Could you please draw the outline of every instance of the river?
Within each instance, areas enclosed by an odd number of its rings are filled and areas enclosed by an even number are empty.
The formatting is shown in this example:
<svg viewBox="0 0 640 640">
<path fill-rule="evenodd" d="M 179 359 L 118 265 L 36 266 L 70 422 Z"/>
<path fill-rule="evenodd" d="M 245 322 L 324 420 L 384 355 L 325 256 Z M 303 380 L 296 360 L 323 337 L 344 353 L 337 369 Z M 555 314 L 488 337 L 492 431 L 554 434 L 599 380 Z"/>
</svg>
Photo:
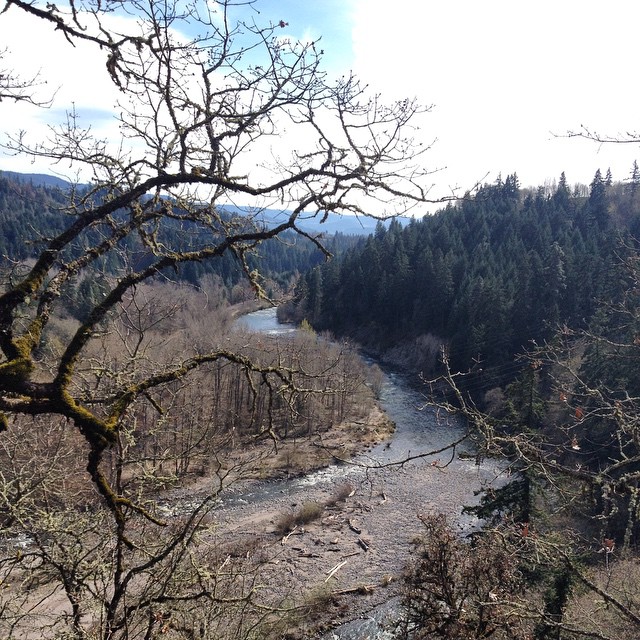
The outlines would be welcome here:
<svg viewBox="0 0 640 640">
<path fill-rule="evenodd" d="M 380 404 L 387 415 L 394 421 L 397 428 L 389 440 L 375 447 L 358 460 L 374 467 L 403 460 L 410 456 L 423 455 L 427 452 L 440 450 L 464 435 L 465 429 L 461 421 L 428 405 L 424 387 L 416 376 L 411 376 L 377 363 L 382 369 L 384 377 L 380 395 Z M 293 335 L 297 330 L 294 325 L 278 323 L 275 308 L 268 308 L 241 317 L 237 323 L 253 332 L 274 336 Z M 456 456 L 450 465 L 455 469 L 482 472 L 482 465 L 475 465 L 475 460 L 466 455 L 460 458 L 458 454 L 471 452 L 468 444 L 456 448 Z M 314 473 L 298 482 L 302 484 L 313 483 L 326 475 L 330 479 L 334 478 L 336 473 L 352 473 L 341 466 Z M 422 459 L 423 464 L 448 463 L 451 452 L 427 456 Z M 495 470 L 495 460 L 490 467 L 492 474 Z"/>
<path fill-rule="evenodd" d="M 384 379 L 380 399 L 381 407 L 395 423 L 396 429 L 390 440 L 375 447 L 355 460 L 355 465 L 334 465 L 301 478 L 283 481 L 260 487 L 256 494 L 239 496 L 242 501 L 264 500 L 274 495 L 295 494 L 322 483 L 342 483 L 346 477 L 359 476 L 395 462 L 405 475 L 386 476 L 385 481 L 390 488 L 396 483 L 396 500 L 405 503 L 410 518 L 414 518 L 419 504 L 421 509 L 440 510 L 449 514 L 462 532 L 477 529 L 481 524 L 474 517 L 462 515 L 462 506 L 477 502 L 473 492 L 486 484 L 498 486 L 508 481 L 504 466 L 499 461 L 491 460 L 478 464 L 472 455 L 458 455 L 463 452 L 470 454 L 469 448 L 457 447 L 454 456 L 450 450 L 428 456 L 429 452 L 441 450 L 464 435 L 464 425 L 456 419 L 441 413 L 427 404 L 423 389 L 416 379 L 383 366 Z M 380 640 L 393 638 L 393 627 L 401 611 L 394 599 L 377 607 L 359 619 L 338 627 L 323 638 L 327 640 Z M 244 316 L 238 323 L 252 331 L 274 336 L 292 335 L 296 330 L 292 325 L 278 324 L 275 309 L 267 309 Z M 417 455 L 422 456 L 408 465 L 401 465 L 402 461 Z M 401 526 L 397 521 L 391 525 Z"/>
<path fill-rule="evenodd" d="M 427 405 L 427 398 L 418 379 L 382 366 L 384 377 L 380 395 L 381 406 L 385 412 L 395 423 L 396 429 L 390 440 L 375 447 L 359 460 L 373 466 L 377 466 L 403 460 L 410 456 L 422 455 L 426 452 L 442 449 L 464 435 L 464 427 L 459 420 L 444 414 Z M 282 324 L 278 322 L 275 308 L 270 308 L 249 314 L 238 320 L 241 325 L 253 332 L 274 336 L 282 336 L 293 335 L 297 329 L 292 324 Z M 333 480 L 336 474 L 355 472 L 340 466 L 317 472 L 299 481 L 302 485 L 313 483 L 324 477 Z M 447 455 L 451 457 L 451 452 L 424 457 L 424 462 L 429 464 L 438 461 L 442 463 L 448 462 Z M 458 448 L 458 453 L 464 449 Z M 465 462 L 465 466 L 472 464 Z"/>
</svg>

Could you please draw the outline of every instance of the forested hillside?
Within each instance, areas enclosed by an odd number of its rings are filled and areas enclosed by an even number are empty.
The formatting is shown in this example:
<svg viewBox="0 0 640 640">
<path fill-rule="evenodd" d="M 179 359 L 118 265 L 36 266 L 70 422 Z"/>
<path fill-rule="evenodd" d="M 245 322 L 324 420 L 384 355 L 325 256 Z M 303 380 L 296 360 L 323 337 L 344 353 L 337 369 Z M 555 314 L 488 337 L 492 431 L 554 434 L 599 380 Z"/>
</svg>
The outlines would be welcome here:
<svg viewBox="0 0 640 640">
<path fill-rule="evenodd" d="M 36 255 L 48 236 L 59 233 L 64 227 L 65 217 L 58 211 L 67 199 L 67 195 L 59 189 L 48 187 L 39 187 L 9 179 L 0 175 L 0 227 L 3 231 L 0 235 L 0 255 L 5 256 L 10 255 L 13 259 L 23 260 Z"/>
<path fill-rule="evenodd" d="M 370 348 L 393 353 L 406 365 L 432 370 L 441 344 L 446 347 L 453 367 L 459 371 L 479 366 L 499 377 L 512 373 L 512 357 L 531 345 L 531 341 L 542 342 L 563 325 L 584 329 L 601 303 L 620 299 L 624 292 L 621 261 L 639 227 L 640 201 L 639 179 L 637 169 L 629 181 L 615 184 L 598 171 L 589 187 L 570 187 L 563 173 L 555 188 L 521 189 L 516 174 L 483 187 L 456 204 L 404 227 L 393 223 L 387 230 L 381 226 L 363 247 L 306 274 L 297 291 L 295 315 L 307 318 L 315 328 L 351 337 Z"/>
<path fill-rule="evenodd" d="M 0 178 L 0 256 L 11 256 L 12 261 L 25 261 L 36 258 L 48 240 L 61 232 L 69 224 L 69 216 L 62 210 L 73 198 L 80 202 L 89 188 L 76 192 L 58 187 L 35 184 L 5 172 Z M 287 231 L 277 240 L 257 244 L 246 256 L 248 268 L 260 270 L 264 289 L 268 295 L 276 297 L 289 289 L 299 274 L 307 271 L 323 262 L 325 257 L 315 244 L 293 232 Z M 228 302 L 235 303 L 255 295 L 246 281 L 238 259 L 230 252 L 215 261 L 187 262 L 169 273 L 169 277 L 197 286 L 206 278 L 214 277 Z M 147 259 L 142 248 L 143 238 L 131 236 L 121 242 L 121 251 L 103 261 L 103 274 L 106 278 L 128 262 L 130 267 L 139 268 Z M 76 286 L 66 288 L 67 308 L 72 314 L 82 317 L 91 304 L 100 298 L 101 283 L 81 280 Z M 160 236 L 161 242 L 178 241 L 185 250 L 193 249 L 209 239 L 182 220 L 170 223 Z M 336 233 L 323 240 L 325 248 L 332 253 L 338 254 L 362 241 L 360 237 Z M 221 216 L 220 228 L 225 223 L 232 226 L 242 224 L 242 218 L 236 213 L 234 218 Z M 83 242 L 78 242 L 66 252 L 79 254 L 83 246 Z M 94 231 L 84 243 L 97 241 L 100 233 Z"/>
<path fill-rule="evenodd" d="M 425 630 L 419 637 L 568 639 L 573 638 L 637 638 L 640 626 L 636 569 L 640 529 L 638 502 L 640 481 L 640 378 L 637 365 L 640 354 L 640 255 L 638 251 L 640 174 L 635 163 L 630 179 L 618 184 L 598 171 L 588 187 L 569 187 L 564 173 L 554 188 L 520 189 L 516 175 L 486 186 L 457 204 L 405 227 L 380 228 L 363 246 L 331 264 L 311 271 L 300 283 L 291 315 L 309 319 L 314 327 L 349 336 L 395 362 L 427 372 L 436 383 L 425 388 L 425 402 L 463 417 L 474 445 L 477 463 L 489 457 L 505 462 L 513 479 L 500 488 L 481 491 L 481 503 L 465 510 L 484 519 L 484 533 L 470 544 L 457 542 L 457 535 L 435 516 L 424 516 L 425 536 L 418 544 L 418 564 L 410 569 L 406 599 L 409 610 L 408 629 Z"/>
</svg>

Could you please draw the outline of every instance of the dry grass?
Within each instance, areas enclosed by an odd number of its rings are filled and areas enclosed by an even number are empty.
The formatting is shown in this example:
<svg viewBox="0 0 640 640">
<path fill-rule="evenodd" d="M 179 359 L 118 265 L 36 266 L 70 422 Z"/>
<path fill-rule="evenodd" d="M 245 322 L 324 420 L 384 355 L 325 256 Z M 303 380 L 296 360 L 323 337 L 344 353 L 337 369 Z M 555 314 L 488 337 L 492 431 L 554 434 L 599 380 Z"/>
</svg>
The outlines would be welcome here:
<svg viewBox="0 0 640 640">
<path fill-rule="evenodd" d="M 275 522 L 275 531 L 281 535 L 291 532 L 298 526 L 308 524 L 320 518 L 324 512 L 325 506 L 317 502 L 305 502 L 299 509 L 294 512 L 288 512 L 280 515 Z"/>
<path fill-rule="evenodd" d="M 325 502 L 325 507 L 334 507 L 340 504 L 345 502 L 349 497 L 353 495 L 355 491 L 353 486 L 349 483 L 345 483 L 340 485 L 336 488 L 332 494 Z"/>
</svg>

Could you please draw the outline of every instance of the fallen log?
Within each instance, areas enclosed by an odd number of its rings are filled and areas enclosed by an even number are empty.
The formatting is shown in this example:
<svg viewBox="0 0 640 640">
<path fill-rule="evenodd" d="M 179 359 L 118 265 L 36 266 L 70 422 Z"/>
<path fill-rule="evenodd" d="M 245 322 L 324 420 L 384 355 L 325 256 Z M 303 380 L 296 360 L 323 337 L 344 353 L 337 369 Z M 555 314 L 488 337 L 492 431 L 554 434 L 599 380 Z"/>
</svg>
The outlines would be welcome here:
<svg viewBox="0 0 640 640">
<path fill-rule="evenodd" d="M 370 584 L 368 585 L 364 584 L 348 588 L 334 591 L 331 592 L 332 595 L 344 595 L 356 593 L 364 594 L 368 594 L 372 593 L 375 589 L 377 585 Z"/>
</svg>

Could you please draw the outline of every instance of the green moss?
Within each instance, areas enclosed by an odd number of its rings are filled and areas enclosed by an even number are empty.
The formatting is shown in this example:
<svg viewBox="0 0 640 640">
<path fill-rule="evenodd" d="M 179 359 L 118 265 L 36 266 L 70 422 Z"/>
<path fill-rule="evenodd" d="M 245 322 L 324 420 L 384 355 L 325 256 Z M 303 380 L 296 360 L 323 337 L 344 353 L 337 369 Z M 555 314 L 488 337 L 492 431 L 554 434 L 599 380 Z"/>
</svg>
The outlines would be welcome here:
<svg viewBox="0 0 640 640">
<path fill-rule="evenodd" d="M 10 387 L 9 380 L 16 380 L 14 379 L 26 380 L 33 370 L 34 366 L 30 357 L 19 357 L 0 365 L 0 387 Z"/>
<path fill-rule="evenodd" d="M 43 322 L 43 318 L 38 318 L 32 322 L 28 331 L 21 336 L 12 340 L 11 345 L 12 349 L 7 352 L 12 358 L 7 362 L 0 365 L 0 385 L 3 385 L 3 379 L 9 378 L 14 379 L 26 380 L 31 374 L 34 368 L 34 365 L 31 357 L 34 350 L 38 345 L 41 337 Z"/>
<path fill-rule="evenodd" d="M 60 399 L 61 403 L 60 412 L 74 421 L 85 437 L 93 446 L 98 445 L 101 449 L 114 443 L 116 439 L 115 430 L 113 424 L 100 419 L 82 405 L 78 404 L 67 390 L 64 388 L 60 390 Z"/>
</svg>

